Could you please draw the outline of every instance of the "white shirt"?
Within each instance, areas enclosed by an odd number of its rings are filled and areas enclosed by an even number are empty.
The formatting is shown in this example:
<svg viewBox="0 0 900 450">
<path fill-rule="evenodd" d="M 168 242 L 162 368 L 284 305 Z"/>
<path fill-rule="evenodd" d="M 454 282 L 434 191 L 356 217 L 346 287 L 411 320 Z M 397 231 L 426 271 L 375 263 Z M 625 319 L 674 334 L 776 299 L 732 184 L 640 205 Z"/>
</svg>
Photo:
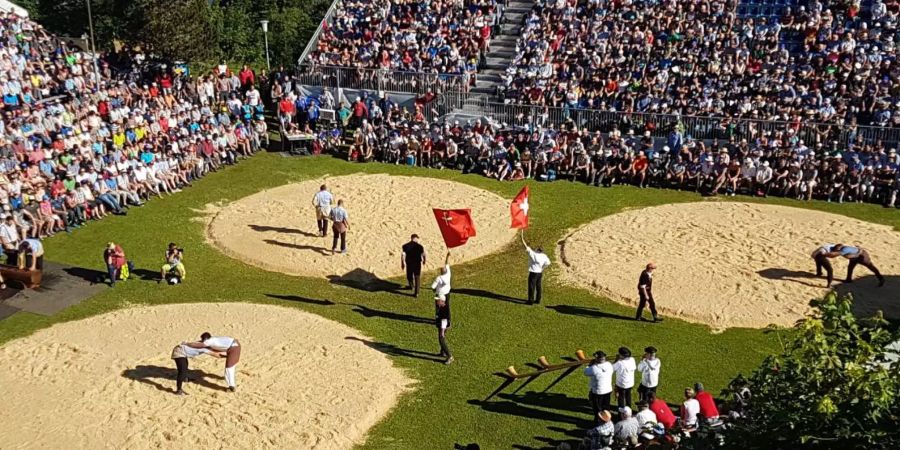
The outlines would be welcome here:
<svg viewBox="0 0 900 450">
<path fill-rule="evenodd" d="M 646 409 L 638 412 L 635 417 L 637 420 L 641 428 L 644 429 L 647 424 L 657 424 L 658 420 L 655 413 L 651 409 Z"/>
<path fill-rule="evenodd" d="M 202 342 L 206 345 L 218 351 L 224 351 L 233 346 L 235 342 L 235 339 L 230 337 L 215 336 L 207 339 Z"/>
<path fill-rule="evenodd" d="M 616 386 L 622 388 L 632 388 L 634 385 L 634 374 L 636 369 L 636 365 L 634 359 L 629 357 L 629 358 L 622 360 L 616 362 L 613 366 L 614 371 L 616 375 Z"/>
<path fill-rule="evenodd" d="M 688 399 L 683 404 L 682 418 L 685 426 L 695 426 L 697 423 L 697 417 L 700 411 L 700 405 L 698 400 L 694 399 Z"/>
<path fill-rule="evenodd" d="M 435 292 L 435 296 L 445 296 L 449 294 L 451 289 L 451 271 L 449 265 L 445 265 L 445 273 L 438 276 L 432 284 L 431 287 Z"/>
<path fill-rule="evenodd" d="M 641 361 L 638 365 L 637 370 L 642 373 L 641 382 L 642 385 L 649 388 L 657 387 L 661 365 L 661 361 L 657 358 L 651 360 L 643 359 Z"/>
<path fill-rule="evenodd" d="M 602 362 L 602 363 L 590 365 L 584 369 L 584 375 L 590 377 L 590 391 L 595 394 L 600 395 L 608 394 L 612 392 L 612 383 L 613 367 L 611 363 L 607 361 Z"/>
<path fill-rule="evenodd" d="M 542 273 L 545 268 L 551 264 L 548 256 L 542 252 L 537 252 L 526 246 L 527 251 L 529 256 L 529 273 Z"/>
<path fill-rule="evenodd" d="M 4 223 L 0 224 L 0 236 L 6 239 L 10 245 L 17 245 L 20 239 L 15 225 L 11 226 L 7 225 L 4 220 Z"/>
<path fill-rule="evenodd" d="M 318 207 L 323 207 L 332 205 L 333 198 L 332 194 L 327 191 L 320 191 L 314 195 L 314 205 Z"/>
</svg>

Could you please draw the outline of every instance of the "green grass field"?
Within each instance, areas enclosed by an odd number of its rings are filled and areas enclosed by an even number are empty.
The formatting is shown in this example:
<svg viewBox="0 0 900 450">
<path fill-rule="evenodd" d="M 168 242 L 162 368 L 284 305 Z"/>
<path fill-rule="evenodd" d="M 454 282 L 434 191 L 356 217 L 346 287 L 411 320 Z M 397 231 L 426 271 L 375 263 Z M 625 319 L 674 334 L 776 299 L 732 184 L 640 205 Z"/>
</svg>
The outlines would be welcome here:
<svg viewBox="0 0 900 450">
<path fill-rule="evenodd" d="M 55 323 L 83 318 L 133 304 L 229 301 L 269 303 L 305 310 L 349 325 L 372 337 L 398 366 L 420 381 L 416 389 L 401 398 L 395 410 L 373 429 L 364 448 L 451 449 L 453 443 L 479 442 L 485 449 L 542 448 L 557 441 L 578 439 L 589 424 L 586 380 L 578 373 L 564 380 L 547 393 L 541 393 L 552 378 L 537 380 L 514 395 L 500 395 L 487 405 L 479 402 L 502 381 L 491 374 L 513 364 L 521 369 L 542 354 L 554 361 L 579 349 L 612 353 L 623 344 L 639 354 L 646 345 L 655 345 L 663 362 L 660 395 L 671 402 L 678 401 L 683 388 L 699 380 L 716 393 L 736 374 L 752 370 L 766 354 L 778 350 L 778 334 L 746 329 L 733 329 L 713 335 L 707 327 L 670 319 L 659 325 L 628 320 L 634 310 L 557 283 L 554 267 L 545 279 L 545 301 L 540 308 L 503 300 L 503 296 L 525 297 L 525 256 L 519 246 L 511 244 L 495 255 L 454 267 L 454 327 L 449 337 L 457 362 L 447 367 L 421 355 L 438 353 L 435 328 L 417 319 L 433 317 L 430 297 L 411 298 L 386 292 L 372 292 L 331 284 L 327 280 L 299 278 L 263 271 L 224 256 L 204 242 L 201 210 L 208 204 L 235 200 L 261 190 L 305 179 L 362 172 L 446 178 L 490 190 L 510 200 L 521 187 L 521 183 L 503 183 L 453 171 L 442 171 L 375 164 L 352 164 L 329 158 L 284 158 L 276 154 L 263 154 L 201 180 L 183 193 L 132 210 L 126 218 L 112 217 L 67 235 L 54 237 L 47 242 L 47 259 L 102 270 L 101 253 L 106 241 L 120 242 L 139 268 L 158 271 L 166 242 L 175 241 L 186 247 L 187 283 L 172 287 L 141 279 L 131 280 L 50 318 L 21 312 L 0 322 L 0 344 Z M 562 181 L 546 184 L 532 183 L 530 243 L 552 249 L 568 230 L 623 208 L 701 200 L 693 193 L 624 187 L 603 189 Z M 772 203 L 815 208 L 897 227 L 900 221 L 896 212 L 870 205 L 810 203 L 771 199 Z M 297 227 L 313 227 L 308 217 L 297 217 Z M 433 260 L 442 251 L 430 248 Z M 434 273 L 422 275 L 429 283 Z"/>
</svg>

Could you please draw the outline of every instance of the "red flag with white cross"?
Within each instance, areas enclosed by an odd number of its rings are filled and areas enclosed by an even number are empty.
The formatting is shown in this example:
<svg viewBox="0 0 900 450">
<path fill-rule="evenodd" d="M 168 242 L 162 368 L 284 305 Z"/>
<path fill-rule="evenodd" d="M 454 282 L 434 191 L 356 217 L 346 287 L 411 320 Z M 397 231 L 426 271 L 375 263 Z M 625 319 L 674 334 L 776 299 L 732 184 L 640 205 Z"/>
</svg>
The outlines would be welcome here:
<svg viewBox="0 0 900 450">
<path fill-rule="evenodd" d="M 476 236 L 476 232 L 470 209 L 456 209 L 452 210 L 432 209 L 441 232 L 443 238 L 448 249 L 464 245 L 470 237 Z"/>
<path fill-rule="evenodd" d="M 529 224 L 529 219 L 528 215 L 529 211 L 529 189 L 526 184 L 513 200 L 510 206 L 511 218 L 511 228 L 520 229 L 528 228 Z"/>
</svg>

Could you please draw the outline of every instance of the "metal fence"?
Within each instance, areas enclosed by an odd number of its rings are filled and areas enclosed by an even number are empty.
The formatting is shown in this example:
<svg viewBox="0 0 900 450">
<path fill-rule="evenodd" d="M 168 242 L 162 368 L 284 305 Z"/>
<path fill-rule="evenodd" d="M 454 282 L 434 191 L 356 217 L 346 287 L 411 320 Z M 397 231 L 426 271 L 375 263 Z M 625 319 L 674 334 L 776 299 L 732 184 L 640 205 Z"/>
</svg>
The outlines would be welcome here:
<svg viewBox="0 0 900 450">
<path fill-rule="evenodd" d="M 773 132 L 790 130 L 807 143 L 838 141 L 842 144 L 861 139 L 865 142 L 874 143 L 879 141 L 890 147 L 896 147 L 900 142 L 900 128 L 869 126 L 854 126 L 808 122 L 797 124 L 791 122 L 736 118 L 689 116 L 674 114 L 633 113 L 511 104 L 492 102 L 486 96 L 466 99 L 460 112 L 484 115 L 502 123 L 521 126 L 527 125 L 558 126 L 569 121 L 592 131 L 609 132 L 615 130 L 625 131 L 632 129 L 639 134 L 650 130 L 652 137 L 663 138 L 676 128 L 695 139 L 709 140 L 714 139 L 726 140 L 732 137 L 748 139 Z"/>
</svg>

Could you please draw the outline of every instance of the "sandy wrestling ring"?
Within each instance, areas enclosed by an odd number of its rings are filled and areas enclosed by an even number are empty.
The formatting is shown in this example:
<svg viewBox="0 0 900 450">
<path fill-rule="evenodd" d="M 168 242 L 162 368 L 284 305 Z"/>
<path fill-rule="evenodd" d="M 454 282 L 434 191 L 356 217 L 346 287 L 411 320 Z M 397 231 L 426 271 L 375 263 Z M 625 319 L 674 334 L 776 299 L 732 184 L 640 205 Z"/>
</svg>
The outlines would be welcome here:
<svg viewBox="0 0 900 450">
<path fill-rule="evenodd" d="M 98 449 L 103 448 L 152 449 L 257 448 L 348 449 L 364 440 L 367 430 L 386 414 L 411 382 L 385 355 L 367 346 L 354 329 L 298 310 L 273 306 L 234 303 L 169 305 L 126 309 L 78 321 L 60 324 L 0 347 L 0 433 L 3 449 L 70 448 Z M 225 392 L 222 376 L 224 360 L 202 355 L 189 361 L 193 383 L 186 383 L 187 397 L 173 395 L 175 367 L 170 357 L 173 346 L 206 330 L 239 338 L 244 349 L 237 376 L 238 392 Z"/>
<path fill-rule="evenodd" d="M 900 234 L 889 227 L 865 222 L 834 214 L 781 206 L 712 201 L 661 206 L 628 211 L 595 221 L 575 231 L 561 242 L 561 278 L 568 283 L 584 287 L 629 305 L 637 305 L 637 278 L 646 263 L 652 261 L 659 265 L 654 277 L 654 296 L 661 314 L 707 324 L 718 330 L 730 327 L 764 327 L 770 324 L 789 326 L 809 312 L 808 300 L 826 294 L 824 278 L 815 278 L 815 266 L 809 255 L 819 245 L 830 242 L 859 245 L 869 250 L 876 265 L 887 278 L 887 285 L 881 288 L 866 268 L 858 266 L 854 273 L 855 283 L 840 285 L 846 274 L 847 262 L 844 258 L 833 259 L 837 290 L 853 292 L 857 312 L 869 313 L 881 308 L 888 317 L 900 317 Z"/>
<path fill-rule="evenodd" d="M 466 245 L 453 250 L 453 261 L 457 263 L 485 256 L 504 246 L 515 237 L 515 231 L 509 228 L 509 201 L 495 194 L 465 184 L 431 178 L 396 176 L 378 174 L 333 177 L 287 185 L 257 193 L 234 202 L 215 212 L 207 229 L 208 240 L 227 255 L 263 269 L 301 276 L 328 277 L 334 276 L 352 279 L 382 278 L 401 275 L 400 249 L 413 233 L 418 234 L 430 258 L 425 269 L 434 269 L 442 264 L 445 248 L 431 208 L 471 208 L 478 235 L 470 239 Z M 323 182 L 337 199 L 343 199 L 349 215 L 348 255 L 332 255 L 330 251 L 332 245 L 331 230 L 326 238 L 317 236 L 315 213 L 311 200 Z"/>
</svg>

